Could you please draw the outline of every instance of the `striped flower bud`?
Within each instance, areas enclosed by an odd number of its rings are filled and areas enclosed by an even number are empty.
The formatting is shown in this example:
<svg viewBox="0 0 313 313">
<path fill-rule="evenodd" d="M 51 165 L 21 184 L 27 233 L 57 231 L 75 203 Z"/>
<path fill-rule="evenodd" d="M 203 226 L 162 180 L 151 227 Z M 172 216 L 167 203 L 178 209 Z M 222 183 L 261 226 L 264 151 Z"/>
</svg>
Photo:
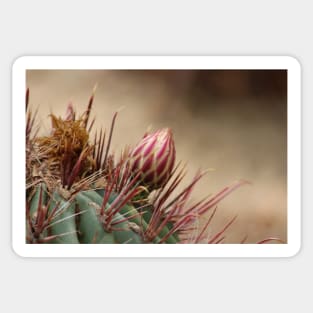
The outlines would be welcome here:
<svg viewBox="0 0 313 313">
<path fill-rule="evenodd" d="M 137 176 L 139 172 L 139 178 L 144 185 L 151 190 L 157 189 L 165 185 L 169 179 L 173 169 L 175 161 L 175 155 L 176 155 L 172 132 L 169 128 L 164 128 L 153 133 L 145 135 L 131 153 L 131 166 L 132 172 Z"/>
</svg>

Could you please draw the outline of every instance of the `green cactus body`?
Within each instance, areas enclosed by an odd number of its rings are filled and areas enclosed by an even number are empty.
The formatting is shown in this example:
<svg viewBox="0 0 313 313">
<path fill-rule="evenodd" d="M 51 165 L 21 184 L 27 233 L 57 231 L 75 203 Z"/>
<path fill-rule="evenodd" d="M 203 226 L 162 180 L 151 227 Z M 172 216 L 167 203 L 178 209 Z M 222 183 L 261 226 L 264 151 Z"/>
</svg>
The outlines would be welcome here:
<svg viewBox="0 0 313 313">
<path fill-rule="evenodd" d="M 67 201 L 64 201 L 60 195 L 56 191 L 53 195 L 53 199 L 50 204 L 48 212 L 50 212 L 55 209 L 56 205 L 58 207 L 57 214 L 53 220 L 48 228 L 48 234 L 53 235 L 60 236 L 50 242 L 51 243 L 61 243 L 78 244 L 79 242 L 77 234 L 75 219 L 75 204 Z"/>
<path fill-rule="evenodd" d="M 139 218 L 135 218 L 130 221 L 134 222 L 138 225 L 142 224 L 143 230 L 146 230 L 150 221 L 151 221 L 152 213 L 152 206 L 147 206 L 144 210 L 144 212 L 142 216 L 142 219 Z M 153 243 L 159 243 L 163 237 L 163 236 L 167 235 L 171 228 L 172 228 L 172 225 L 169 221 L 161 230 L 155 238 L 154 237 Z M 121 210 L 121 213 L 124 214 L 130 213 L 132 214 L 136 213 L 136 209 L 130 206 L 125 205 Z M 166 243 L 178 243 L 179 241 L 178 235 L 174 233 L 173 235 L 169 236 L 169 237 L 166 241 Z M 109 198 L 109 202 L 112 203 L 118 195 L 114 193 L 112 193 Z M 101 196 L 101 200 L 104 195 L 105 191 L 102 189 L 95 191 Z"/>
<path fill-rule="evenodd" d="M 131 204 L 124 205 L 119 211 L 115 213 L 112 220 L 114 225 L 110 229 L 106 229 L 106 226 L 103 220 L 105 213 L 109 210 L 111 205 L 118 195 L 112 192 L 104 210 L 104 216 L 99 214 L 105 192 L 103 189 L 98 190 L 80 191 L 70 200 L 66 200 L 56 190 L 50 197 L 44 184 L 40 184 L 37 188 L 30 202 L 30 211 L 32 216 L 36 216 L 41 208 L 48 205 L 46 219 L 50 218 L 49 223 L 40 235 L 40 239 L 51 238 L 47 243 L 78 244 L 130 244 L 159 243 L 164 236 L 167 235 L 171 227 L 168 222 L 157 235 L 151 241 L 147 241 L 144 237 L 144 233 L 147 229 L 152 215 L 151 209 L 148 209 L 140 215 L 137 209 Z M 179 238 L 175 235 L 170 235 L 164 243 L 177 243 Z"/>
<path fill-rule="evenodd" d="M 34 189 L 34 193 L 32 197 L 31 196 L 30 207 L 30 214 L 33 219 L 36 214 L 38 207 L 39 206 L 43 204 L 45 205 L 47 201 L 47 194 L 46 185 L 42 183 L 39 183 Z M 43 190 L 42 191 L 42 192 L 39 191 Z M 41 200 L 40 198 L 41 195 Z"/>
<path fill-rule="evenodd" d="M 27 194 L 27 198 L 29 198 L 29 210 L 26 214 L 26 234 L 28 241 L 35 242 L 40 240 L 48 234 L 46 230 L 42 231 L 39 229 L 38 224 L 39 217 L 38 216 L 40 210 L 46 206 L 47 202 L 47 192 L 45 184 L 40 183 L 36 186 L 33 191 L 34 193 L 31 195 Z"/>
</svg>

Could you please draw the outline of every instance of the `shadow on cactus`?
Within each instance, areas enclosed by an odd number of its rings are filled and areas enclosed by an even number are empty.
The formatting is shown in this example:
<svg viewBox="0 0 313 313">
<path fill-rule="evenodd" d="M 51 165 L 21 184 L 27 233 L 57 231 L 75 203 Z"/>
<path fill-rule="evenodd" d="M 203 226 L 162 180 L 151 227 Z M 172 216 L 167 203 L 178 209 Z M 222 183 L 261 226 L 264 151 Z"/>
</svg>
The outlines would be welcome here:
<svg viewBox="0 0 313 313">
<path fill-rule="evenodd" d="M 186 174 L 186 170 L 180 163 L 176 163 L 176 152 L 172 131 L 168 128 L 145 134 L 134 148 L 126 148 L 118 159 L 110 150 L 111 141 L 117 113 L 114 114 L 109 132 L 99 131 L 92 140 L 89 136 L 95 120 L 89 121 L 94 95 L 90 98 L 86 111 L 78 117 L 71 103 L 69 104 L 63 118 L 51 114 L 51 132 L 46 136 L 38 136 L 39 127 L 36 123 L 37 112 L 33 113 L 29 107 L 29 89 L 26 94 L 26 243 L 99 244 L 139 244 L 150 243 L 154 244 L 199 243 L 224 243 L 225 233 L 237 217 L 232 219 L 217 233 L 208 238 L 207 234 L 217 210 L 217 205 L 223 198 L 246 182 L 242 181 L 236 182 L 213 195 L 191 204 L 192 191 L 206 172 L 198 172 L 190 182 L 179 193 L 177 190 Z M 199 222 L 205 215 L 207 219 L 203 227 L 199 229 Z M 277 238 L 268 238 L 259 243 L 266 243 Z"/>
</svg>

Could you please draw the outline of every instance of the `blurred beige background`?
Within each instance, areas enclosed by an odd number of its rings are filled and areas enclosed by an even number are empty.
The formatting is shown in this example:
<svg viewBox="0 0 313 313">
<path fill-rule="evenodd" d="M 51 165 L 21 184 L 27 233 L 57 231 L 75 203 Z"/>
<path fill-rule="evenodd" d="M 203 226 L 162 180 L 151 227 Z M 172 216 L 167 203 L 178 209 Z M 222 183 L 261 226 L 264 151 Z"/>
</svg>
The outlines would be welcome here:
<svg viewBox="0 0 313 313">
<path fill-rule="evenodd" d="M 93 88 L 97 84 L 92 116 L 96 116 L 95 130 L 101 127 L 108 129 L 114 112 L 122 108 L 118 116 L 114 134 L 112 148 L 118 152 L 125 144 L 135 145 L 149 126 L 154 130 L 160 127 L 171 127 L 174 133 L 178 160 L 188 162 L 188 181 L 198 169 L 215 168 L 200 183 L 194 191 L 194 199 L 216 192 L 238 179 L 247 179 L 253 184 L 242 187 L 230 195 L 219 204 L 219 209 L 211 229 L 212 234 L 217 231 L 235 215 L 239 216 L 227 233 L 227 243 L 236 243 L 247 235 L 247 243 L 252 243 L 272 236 L 287 240 L 287 97 L 287 71 L 258 70 L 252 71 L 192 71 L 188 70 L 172 71 L 119 71 L 96 70 L 91 71 L 37 70 L 28 70 L 27 75 L 27 85 L 30 89 L 30 103 L 34 108 L 38 106 L 42 133 L 47 132 L 49 128 L 48 114 L 52 112 L 58 115 L 64 115 L 67 102 L 72 101 L 78 112 L 84 112 Z"/>
</svg>

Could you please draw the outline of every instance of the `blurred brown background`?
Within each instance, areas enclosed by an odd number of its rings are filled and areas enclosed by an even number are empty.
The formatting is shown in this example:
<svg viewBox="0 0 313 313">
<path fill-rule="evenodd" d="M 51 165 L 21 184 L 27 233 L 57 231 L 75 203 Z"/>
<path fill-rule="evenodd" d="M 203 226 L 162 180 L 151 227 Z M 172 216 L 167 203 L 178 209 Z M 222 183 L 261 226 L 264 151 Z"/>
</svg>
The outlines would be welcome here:
<svg viewBox="0 0 313 313">
<path fill-rule="evenodd" d="M 283 241 L 287 239 L 287 72 L 283 70 L 149 70 L 142 71 L 100 70 L 85 71 L 76 70 L 28 70 L 27 75 L 27 84 L 30 89 L 30 104 L 34 107 L 39 107 L 39 115 L 43 133 L 49 129 L 48 113 L 52 112 L 58 115 L 64 115 L 67 102 L 72 101 L 78 113 L 84 111 L 93 88 L 97 84 L 93 113 L 97 118 L 95 128 L 109 127 L 113 113 L 117 110 L 123 108 L 119 114 L 113 138 L 113 150 L 120 151 L 125 144 L 135 145 L 149 126 L 154 130 L 160 127 L 171 127 L 174 132 L 178 160 L 188 162 L 189 173 L 186 180 L 190 179 L 198 169 L 213 168 L 194 191 L 194 199 L 218 191 L 234 181 L 242 178 L 251 181 L 252 185 L 241 187 L 221 202 L 211 232 L 216 232 L 234 216 L 239 216 L 228 232 L 227 243 L 234 243 L 240 241 L 247 234 L 249 244 L 270 236 L 280 237 Z"/>
</svg>

